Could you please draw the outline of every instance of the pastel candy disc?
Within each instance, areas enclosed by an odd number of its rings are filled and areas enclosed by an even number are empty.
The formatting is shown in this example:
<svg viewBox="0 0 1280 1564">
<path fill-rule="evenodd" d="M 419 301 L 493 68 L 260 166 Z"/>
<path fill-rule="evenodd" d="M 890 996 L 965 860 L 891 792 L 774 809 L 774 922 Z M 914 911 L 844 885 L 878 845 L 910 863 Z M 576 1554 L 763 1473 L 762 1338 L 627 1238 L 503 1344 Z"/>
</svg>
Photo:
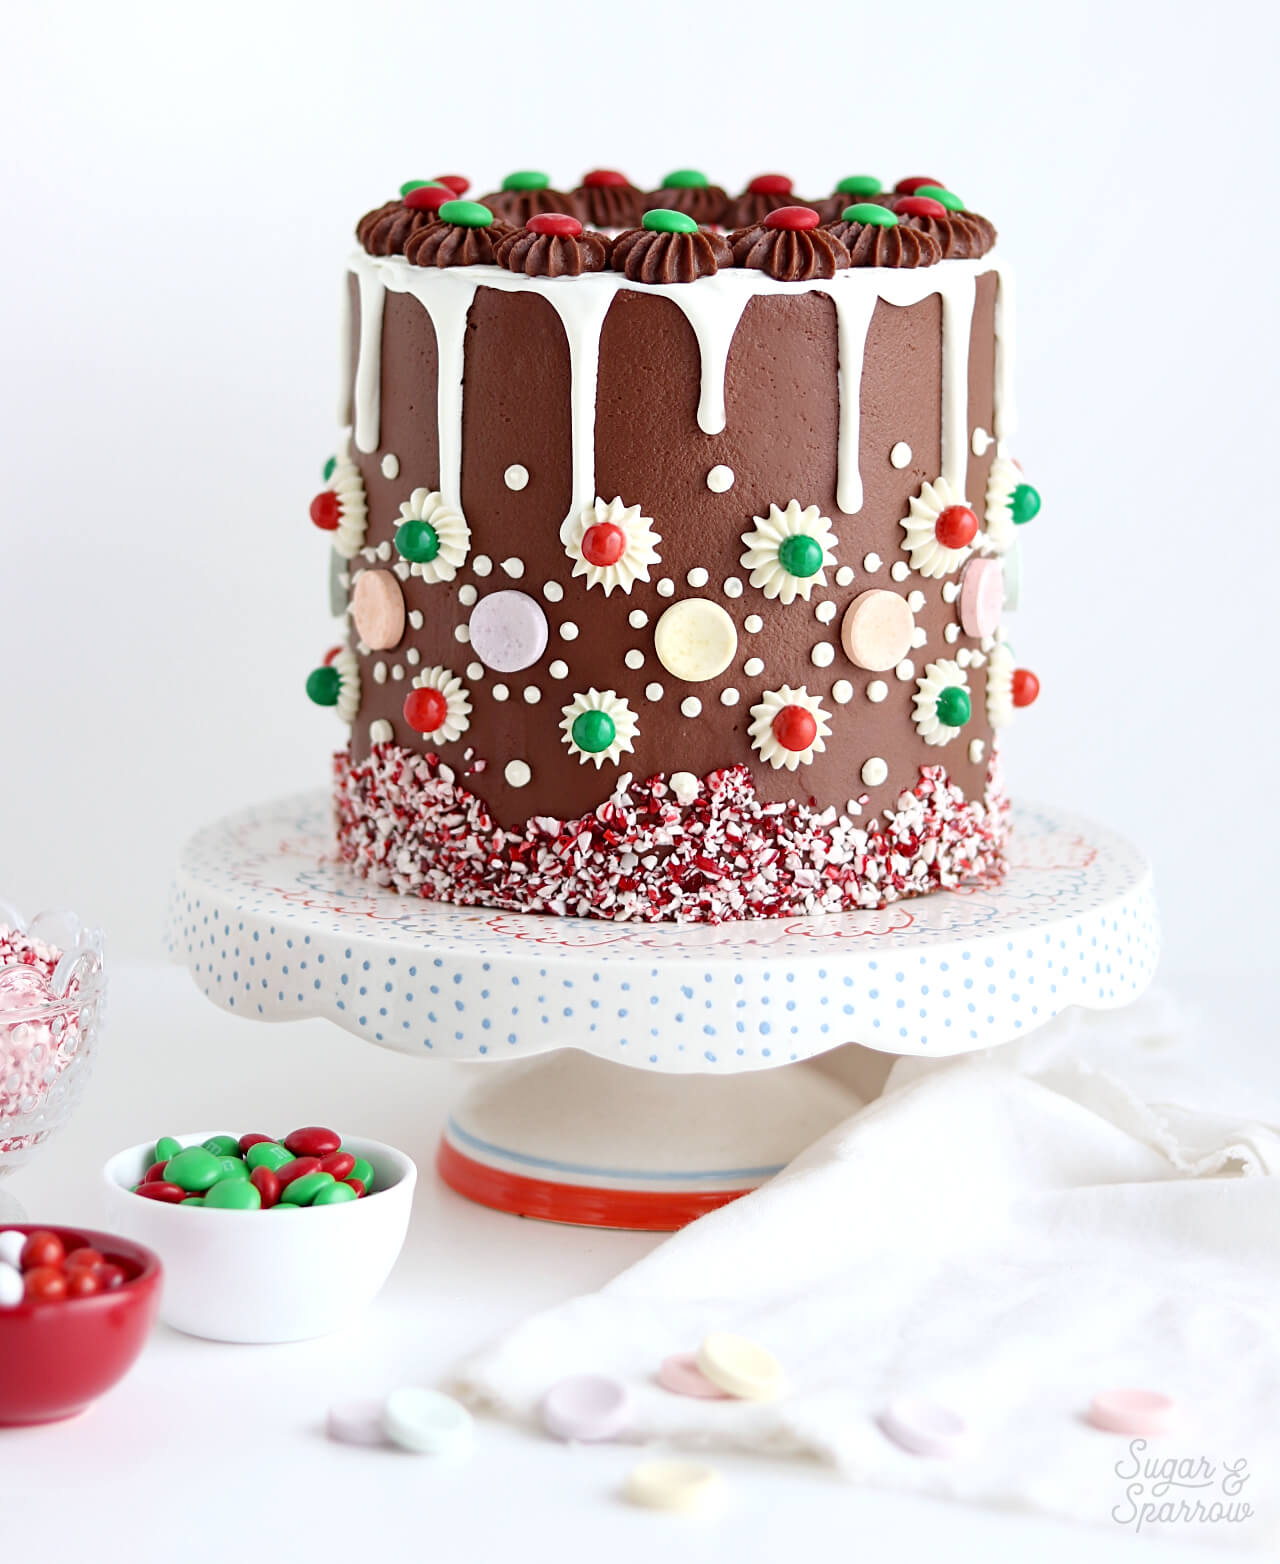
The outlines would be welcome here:
<svg viewBox="0 0 1280 1564">
<path fill-rule="evenodd" d="M 470 643 L 476 657 L 486 666 L 495 672 L 516 672 L 531 666 L 541 657 L 548 643 L 548 627 L 546 617 L 540 605 L 526 593 L 514 590 L 502 590 L 483 597 L 472 611 L 469 623 Z"/>
<path fill-rule="evenodd" d="M 576 1441 L 600 1441 L 615 1438 L 629 1422 L 629 1398 L 624 1385 L 606 1376 L 585 1374 L 563 1379 L 550 1388 L 542 1400 L 540 1410 L 544 1427 L 557 1438 Z"/>
<path fill-rule="evenodd" d="M 727 1399 L 726 1393 L 704 1375 L 699 1368 L 695 1354 L 676 1354 L 666 1357 L 660 1366 L 657 1377 L 663 1388 L 675 1394 L 706 1399 Z"/>
<path fill-rule="evenodd" d="M 697 1367 L 711 1382 L 730 1395 L 741 1399 L 770 1400 L 780 1393 L 783 1381 L 782 1369 L 776 1358 L 765 1348 L 745 1338 L 725 1332 L 713 1332 L 705 1338 L 697 1353 Z"/>
<path fill-rule="evenodd" d="M 326 1422 L 326 1430 L 330 1438 L 343 1443 L 373 1446 L 382 1445 L 385 1441 L 383 1426 L 383 1404 L 375 1399 L 359 1399 L 336 1404 L 329 1409 Z"/>
<path fill-rule="evenodd" d="M 625 1484 L 624 1494 L 633 1503 L 650 1508 L 674 1511 L 691 1511 L 715 1496 L 721 1485 L 719 1474 L 712 1468 L 699 1462 L 657 1459 L 642 1462 L 629 1472 Z"/>
<path fill-rule="evenodd" d="M 655 626 L 654 637 L 655 652 L 664 668 L 675 678 L 689 682 L 702 682 L 716 677 L 731 664 L 737 649 L 737 631 L 732 619 L 721 605 L 709 599 L 694 596 L 675 603 L 664 612 Z"/>
<path fill-rule="evenodd" d="M 963 1443 L 968 1433 L 966 1421 L 958 1414 L 945 1407 L 921 1398 L 901 1397 L 894 1400 L 879 1417 L 880 1426 L 885 1435 L 901 1448 L 913 1454 L 940 1458 L 953 1455 Z"/>
<path fill-rule="evenodd" d="M 883 589 L 873 589 L 860 594 L 849 606 L 842 621 L 841 638 L 845 653 L 856 666 L 873 671 L 883 671 L 896 667 L 911 650 L 915 627 L 914 615 L 905 598 L 894 592 Z"/>
<path fill-rule="evenodd" d="M 1093 1397 L 1087 1418 L 1095 1428 L 1128 1436 L 1151 1437 L 1167 1432 L 1176 1420 L 1176 1403 L 1169 1397 L 1159 1392 L 1130 1388 L 1102 1391 Z"/>
<path fill-rule="evenodd" d="M 438 1391 L 414 1387 L 407 1387 L 391 1392 L 384 1401 L 382 1411 L 383 1432 L 387 1439 L 402 1448 L 416 1453 L 438 1455 L 459 1453 L 470 1447 L 472 1437 L 473 1421 L 469 1412 L 458 1402 Z"/>
<path fill-rule="evenodd" d="M 352 594 L 353 619 L 360 638 L 372 649 L 384 650 L 394 648 L 403 637 L 406 614 L 403 592 L 397 579 L 390 570 L 365 570 L 356 578 Z"/>
<path fill-rule="evenodd" d="M 966 566 L 962 577 L 959 604 L 961 624 L 966 634 L 978 638 L 993 635 L 999 626 L 1004 599 L 1004 576 L 1001 562 L 993 558 L 973 558 Z"/>
</svg>

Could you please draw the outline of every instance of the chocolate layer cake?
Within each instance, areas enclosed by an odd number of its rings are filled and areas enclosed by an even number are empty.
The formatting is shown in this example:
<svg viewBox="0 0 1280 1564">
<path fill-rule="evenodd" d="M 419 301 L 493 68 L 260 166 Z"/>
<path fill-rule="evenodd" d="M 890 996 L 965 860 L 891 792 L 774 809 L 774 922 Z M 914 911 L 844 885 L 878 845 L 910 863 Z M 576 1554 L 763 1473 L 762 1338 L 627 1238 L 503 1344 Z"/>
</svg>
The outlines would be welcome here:
<svg viewBox="0 0 1280 1564">
<path fill-rule="evenodd" d="M 1040 502 L 1013 461 L 1012 288 L 989 222 L 936 182 L 853 176 L 810 205 L 797 202 L 784 175 L 763 175 L 734 198 L 695 171 L 679 169 L 648 194 L 616 172 L 596 169 L 571 190 L 524 171 L 478 203 L 457 175 L 415 182 L 361 220 L 349 269 L 341 443 L 310 516 L 333 537 L 335 602 L 346 634 L 306 682 L 312 700 L 335 707 L 352 731 L 334 766 L 340 855 L 381 886 L 460 904 L 618 919 L 706 921 L 862 909 L 999 874 L 1007 810 L 998 779 L 995 732 L 1038 692 L 1034 675 L 1016 667 L 1000 623 L 1015 591 L 1017 536 Z"/>
</svg>

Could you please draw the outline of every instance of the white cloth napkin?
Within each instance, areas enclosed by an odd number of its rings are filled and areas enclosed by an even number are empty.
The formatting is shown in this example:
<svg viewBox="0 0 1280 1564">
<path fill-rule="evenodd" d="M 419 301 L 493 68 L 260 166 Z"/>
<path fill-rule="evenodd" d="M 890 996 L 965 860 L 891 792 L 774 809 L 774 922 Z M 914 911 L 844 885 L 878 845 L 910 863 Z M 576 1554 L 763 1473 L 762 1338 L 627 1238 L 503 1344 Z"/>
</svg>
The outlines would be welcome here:
<svg viewBox="0 0 1280 1564">
<path fill-rule="evenodd" d="M 673 1445 L 818 1456 L 854 1480 L 1186 1537 L 1255 1544 L 1273 1533 L 1280 1487 L 1280 1178 L 1280 1136 L 1266 1125 L 1147 1102 L 1092 1061 L 1165 1025 L 1162 1010 L 1147 1003 L 1108 1017 L 1065 1017 L 1023 1043 L 948 1061 L 898 1060 L 882 1092 L 757 1192 L 694 1223 L 600 1290 L 534 1317 L 460 1370 L 456 1387 L 477 1404 L 530 1420 L 545 1389 L 564 1374 L 599 1371 L 624 1379 L 634 1392 L 636 1435 Z M 771 1348 L 787 1371 L 786 1396 L 767 1404 L 680 1398 L 657 1387 L 653 1375 L 664 1355 L 693 1350 L 710 1330 L 736 1331 Z M 942 1461 L 906 1454 L 881 1434 L 876 1418 L 892 1398 L 909 1392 L 949 1406 L 968 1419 L 973 1434 L 963 1455 Z M 1095 1431 L 1082 1417 L 1095 1391 L 1134 1386 L 1160 1390 L 1178 1400 L 1183 1425 L 1133 1458 L 1128 1439 Z M 1204 1524 L 1143 1509 L 1179 1504 L 1250 1506 L 1253 1517 Z M 1137 1463 L 1174 1457 L 1196 1464 L 1195 1487 L 1167 1486 Z"/>
</svg>

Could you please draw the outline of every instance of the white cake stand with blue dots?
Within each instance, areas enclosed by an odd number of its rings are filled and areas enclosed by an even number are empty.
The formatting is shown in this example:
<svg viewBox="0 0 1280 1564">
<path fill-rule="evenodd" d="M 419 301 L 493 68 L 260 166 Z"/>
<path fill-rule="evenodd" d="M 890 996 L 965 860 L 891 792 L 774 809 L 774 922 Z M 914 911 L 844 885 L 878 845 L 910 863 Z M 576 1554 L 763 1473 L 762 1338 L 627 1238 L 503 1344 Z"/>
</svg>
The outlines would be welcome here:
<svg viewBox="0 0 1280 1564">
<path fill-rule="evenodd" d="M 444 1178 L 470 1197 L 521 1214 L 615 1226 L 669 1229 L 754 1187 L 839 1120 L 881 1079 L 893 1055 L 945 1056 L 996 1045 L 1035 1030 L 1072 1005 L 1101 1010 L 1131 1003 L 1152 979 L 1159 943 L 1150 869 L 1137 851 L 1113 833 L 1055 808 L 1021 805 L 1014 814 L 1007 875 L 996 885 L 908 900 L 875 912 L 702 927 L 622 924 L 457 908 L 400 897 L 352 876 L 336 859 L 327 796 L 314 792 L 242 812 L 198 833 L 183 850 L 170 905 L 170 948 L 214 1003 L 253 1020 L 325 1017 L 360 1038 L 422 1057 L 501 1063 L 451 1114 L 436 1162 Z"/>
</svg>

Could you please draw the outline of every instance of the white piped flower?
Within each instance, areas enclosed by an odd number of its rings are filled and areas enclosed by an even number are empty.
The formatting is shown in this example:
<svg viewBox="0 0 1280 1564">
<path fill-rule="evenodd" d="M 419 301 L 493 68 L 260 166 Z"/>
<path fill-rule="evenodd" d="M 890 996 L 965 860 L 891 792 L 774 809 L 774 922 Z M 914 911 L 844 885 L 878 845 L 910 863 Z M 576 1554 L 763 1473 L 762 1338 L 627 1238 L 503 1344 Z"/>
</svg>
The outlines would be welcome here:
<svg viewBox="0 0 1280 1564">
<path fill-rule="evenodd" d="M 452 671 L 440 665 L 435 665 L 413 677 L 412 688 L 433 689 L 444 698 L 446 709 L 444 719 L 435 730 L 419 734 L 426 743 L 437 745 L 456 741 L 469 727 L 469 719 L 472 708 L 468 690 Z"/>
<path fill-rule="evenodd" d="M 409 499 L 399 506 L 402 522 L 419 521 L 427 523 L 433 530 L 438 541 L 438 551 L 430 561 L 414 561 L 409 572 L 429 584 L 451 581 L 468 556 L 470 543 L 470 530 L 462 514 L 447 504 L 440 493 L 422 487 L 414 490 Z"/>
<path fill-rule="evenodd" d="M 759 703 L 750 708 L 753 720 L 748 729 L 754 747 L 765 761 L 775 769 L 784 768 L 794 772 L 801 764 L 810 764 L 816 754 L 825 751 L 825 738 L 831 735 L 830 720 L 818 695 L 810 695 L 805 687 L 794 689 L 785 684 L 779 690 L 766 692 Z M 800 721 L 800 732 L 787 733 L 787 723 L 778 724 L 778 720 L 789 708 L 806 714 L 813 720 L 811 724 Z"/>
<path fill-rule="evenodd" d="M 954 688 L 964 691 L 966 706 L 968 702 L 967 673 L 952 659 L 941 659 L 927 665 L 924 675 L 917 679 L 914 719 L 918 732 L 927 744 L 935 746 L 945 745 L 960 733 L 963 724 L 951 725 L 943 721 L 939 713 L 939 700 L 945 690 Z"/>
<path fill-rule="evenodd" d="M 367 504 L 363 482 L 359 469 L 350 458 L 349 431 L 344 431 L 328 486 L 337 497 L 339 509 L 339 523 L 333 539 L 333 545 L 337 553 L 348 560 L 357 556 L 364 543 L 367 531 Z"/>
<path fill-rule="evenodd" d="M 633 751 L 633 740 L 638 730 L 637 720 L 627 701 L 611 690 L 602 692 L 593 687 L 585 694 L 576 694 L 570 703 L 562 707 L 562 736 L 571 753 L 577 755 L 581 764 L 593 761 L 597 769 L 606 761 L 616 764 L 624 751 Z"/>
<path fill-rule="evenodd" d="M 588 587 L 602 586 L 607 597 L 616 586 L 629 594 L 634 580 L 650 581 L 648 567 L 661 561 L 656 547 L 662 537 L 652 530 L 652 518 L 643 515 L 638 505 L 626 505 L 619 496 L 608 502 L 600 498 L 565 520 L 559 534 L 568 556 L 574 562 L 573 577 L 585 576 Z M 617 545 L 617 532 L 622 534 L 621 551 L 614 556 Z M 594 553 L 597 560 L 606 559 L 606 563 L 593 562 L 586 553 Z M 593 535 L 584 554 L 584 542 L 589 532 Z"/>
<path fill-rule="evenodd" d="M 1013 543 L 1016 533 L 1012 507 L 1013 496 L 1016 489 L 1024 480 L 1020 469 L 1011 461 L 1003 457 L 997 457 L 990 469 L 986 493 L 986 504 L 984 517 L 985 545 L 988 550 L 997 554 L 1004 554 Z"/>
<path fill-rule="evenodd" d="M 784 510 L 771 502 L 768 517 L 755 516 L 756 528 L 741 535 L 746 549 L 740 560 L 742 567 L 751 571 L 750 584 L 787 606 L 799 595 L 807 602 L 813 586 L 826 586 L 825 568 L 835 565 L 834 549 L 838 543 L 828 519 L 813 505 L 803 508 L 793 498 Z M 791 543 L 790 539 L 808 539 L 818 546 Z"/>
<path fill-rule="evenodd" d="M 932 483 L 923 483 L 919 496 L 910 499 L 910 516 L 901 523 L 905 535 L 904 546 L 909 552 L 911 568 L 927 578 L 940 578 L 954 572 L 972 553 L 972 544 L 959 548 L 951 548 L 939 541 L 935 529 L 941 513 L 952 507 L 967 507 L 967 501 L 953 489 L 945 479 L 939 478 Z"/>
<path fill-rule="evenodd" d="M 339 674 L 339 692 L 336 708 L 339 718 L 349 725 L 353 723 L 361 703 L 361 682 L 359 662 L 356 654 L 347 647 L 343 647 L 334 659 L 333 664 Z"/>
<path fill-rule="evenodd" d="M 1012 682 L 1014 669 L 1014 657 L 1011 649 L 1005 642 L 996 642 L 987 655 L 986 682 L 986 708 L 988 720 L 994 730 L 1008 725 L 1013 721 L 1014 710 Z"/>
</svg>

